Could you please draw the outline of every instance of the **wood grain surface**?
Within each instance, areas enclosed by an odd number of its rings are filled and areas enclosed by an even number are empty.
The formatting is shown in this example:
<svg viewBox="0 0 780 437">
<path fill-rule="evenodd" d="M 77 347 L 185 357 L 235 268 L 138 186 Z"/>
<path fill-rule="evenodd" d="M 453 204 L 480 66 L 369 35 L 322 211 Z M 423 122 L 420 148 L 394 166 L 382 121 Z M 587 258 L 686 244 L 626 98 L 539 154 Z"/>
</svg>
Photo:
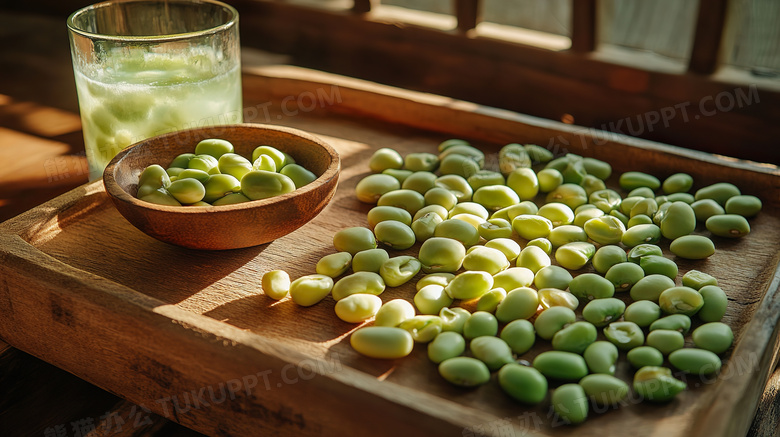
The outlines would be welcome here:
<svg viewBox="0 0 780 437">
<path fill-rule="evenodd" d="M 623 137 L 600 138 L 572 127 L 462 102 L 289 68 L 257 70 L 245 80 L 245 106 L 259 109 L 253 118 L 307 130 L 332 145 L 341 154 L 342 168 L 338 191 L 324 212 L 299 230 L 270 244 L 227 252 L 192 251 L 160 243 L 135 229 L 118 215 L 98 182 L 86 185 L 1 225 L 0 336 L 10 343 L 163 416 L 204 433 L 218 435 L 284 434 L 465 435 L 500 435 L 508 430 L 529 435 L 623 435 L 628 427 L 638 436 L 738 435 L 747 432 L 761 393 L 777 362 L 778 278 L 780 227 L 777 168 L 756 166 Z M 311 308 L 296 307 L 288 298 L 277 303 L 264 296 L 258 282 L 265 270 L 286 269 L 293 278 L 312 273 L 319 257 L 332 252 L 331 236 L 345 226 L 366 226 L 365 214 L 371 207 L 354 199 L 356 181 L 368 174 L 367 160 L 378 147 L 434 152 L 438 142 L 451 137 L 465 137 L 487 153 L 489 164 L 500 146 L 510 141 L 547 145 L 551 141 L 559 143 L 558 155 L 565 150 L 608 160 L 617 170 L 645 170 L 662 177 L 682 170 L 695 176 L 696 187 L 726 179 L 763 198 L 766 208 L 752 223 L 753 233 L 738 241 L 714 238 L 718 252 L 704 262 L 678 261 L 681 275 L 693 267 L 715 275 L 731 300 L 725 320 L 735 331 L 737 346 L 725 354 L 727 365 L 717 379 L 688 378 L 689 389 L 670 405 L 656 406 L 633 401 L 619 409 L 602 412 L 577 428 L 563 426 L 549 414 L 548 402 L 530 409 L 509 401 L 494 382 L 476 390 L 459 390 L 442 381 L 420 345 L 407 359 L 392 361 L 370 360 L 356 354 L 345 340 L 356 327 L 336 319 L 331 297 Z M 413 283 L 384 292 L 383 300 L 413 297 Z M 530 359 L 550 345 L 540 344 L 522 359 Z M 623 360 L 617 372 L 628 380 L 630 371 Z"/>
</svg>

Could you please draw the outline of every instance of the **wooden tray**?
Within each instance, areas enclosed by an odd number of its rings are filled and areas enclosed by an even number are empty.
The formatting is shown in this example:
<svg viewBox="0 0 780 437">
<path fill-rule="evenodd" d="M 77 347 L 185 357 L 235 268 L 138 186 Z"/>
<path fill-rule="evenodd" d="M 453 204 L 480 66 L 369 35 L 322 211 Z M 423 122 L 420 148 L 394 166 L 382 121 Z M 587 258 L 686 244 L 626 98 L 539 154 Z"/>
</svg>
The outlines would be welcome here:
<svg viewBox="0 0 780 437">
<path fill-rule="evenodd" d="M 322 214 L 299 230 L 266 246 L 214 253 L 186 250 L 159 242 L 130 226 L 112 207 L 99 181 L 81 187 L 0 225 L 0 336 L 9 343 L 174 421 L 210 435 L 493 435 L 674 436 L 734 436 L 746 433 L 770 372 L 778 362 L 780 207 L 780 173 L 777 168 L 732 160 L 447 99 L 289 67 L 262 68 L 244 75 L 246 121 L 275 123 L 308 130 L 333 145 L 341 154 L 343 169 L 337 194 Z M 367 171 L 367 160 L 378 147 L 394 147 L 403 153 L 434 150 L 439 141 L 453 137 L 465 138 L 487 151 L 489 163 L 500 146 L 509 142 L 532 143 L 607 160 L 619 171 L 642 170 L 664 177 L 682 170 L 695 176 L 696 188 L 717 181 L 730 181 L 764 200 L 765 210 L 752 221 L 753 233 L 737 241 L 715 238 L 717 254 L 701 262 L 680 261 L 680 275 L 693 268 L 714 274 L 731 300 L 725 320 L 735 331 L 737 345 L 725 354 L 726 364 L 718 378 L 688 378 L 689 389 L 668 405 L 641 404 L 633 394 L 622 408 L 596 413 L 581 427 L 564 426 L 550 414 L 549 402 L 530 408 L 507 399 L 494 381 L 476 390 L 460 390 L 443 381 L 419 344 L 411 356 L 397 361 L 372 360 L 356 355 L 346 340 L 355 326 L 336 319 L 331 297 L 311 308 L 299 308 L 288 299 L 276 303 L 263 295 L 258 281 L 265 271 L 282 268 L 295 277 L 311 273 L 318 258 L 332 251 L 331 236 L 342 227 L 364 225 L 369 206 L 355 200 L 354 186 Z M 413 297 L 413 283 L 383 293 L 383 300 Z M 623 358 L 617 373 L 628 381 L 631 372 Z M 550 347 L 541 341 L 525 360 Z"/>
</svg>

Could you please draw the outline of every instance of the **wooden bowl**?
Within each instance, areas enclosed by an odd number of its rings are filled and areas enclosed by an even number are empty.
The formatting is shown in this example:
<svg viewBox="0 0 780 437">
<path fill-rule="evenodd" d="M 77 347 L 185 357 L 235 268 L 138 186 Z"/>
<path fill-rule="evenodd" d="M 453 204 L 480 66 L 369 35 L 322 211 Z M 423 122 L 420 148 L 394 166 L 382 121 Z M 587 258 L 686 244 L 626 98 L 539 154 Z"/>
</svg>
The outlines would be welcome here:
<svg viewBox="0 0 780 437">
<path fill-rule="evenodd" d="M 141 231 L 161 241 L 189 248 L 215 250 L 249 247 L 267 243 L 294 231 L 315 217 L 328 203 L 336 190 L 340 167 L 340 158 L 333 148 L 314 136 L 296 129 L 255 124 L 241 124 L 199 128 L 169 133 L 142 141 L 122 151 L 108 164 L 103 176 L 105 188 L 120 214 Z M 230 141 L 238 154 L 250 158 L 254 149 L 261 145 L 270 145 L 289 154 L 300 164 L 318 176 L 315 181 L 290 193 L 266 199 L 221 206 L 165 206 L 142 201 L 135 197 L 140 173 L 150 164 L 159 164 L 165 168 L 178 154 L 194 152 L 195 145 L 204 138 L 218 138 Z"/>
</svg>

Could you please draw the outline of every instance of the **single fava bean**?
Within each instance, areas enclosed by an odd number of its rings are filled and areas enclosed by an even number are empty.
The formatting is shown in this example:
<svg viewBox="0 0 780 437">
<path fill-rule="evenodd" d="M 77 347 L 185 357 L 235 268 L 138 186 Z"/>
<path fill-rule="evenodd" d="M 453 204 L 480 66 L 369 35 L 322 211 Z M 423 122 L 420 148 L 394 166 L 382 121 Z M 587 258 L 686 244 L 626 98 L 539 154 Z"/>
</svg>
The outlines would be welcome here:
<svg viewBox="0 0 780 437">
<path fill-rule="evenodd" d="M 293 301 L 298 305 L 306 307 L 311 306 L 321 301 L 330 293 L 334 286 L 333 279 L 325 275 L 314 274 L 301 277 L 291 282 L 289 293 Z"/>
<path fill-rule="evenodd" d="M 466 247 L 470 247 L 476 245 L 479 241 L 480 236 L 477 228 L 470 223 L 466 221 L 458 219 L 446 219 L 437 225 L 434 231 L 434 237 L 450 238 L 459 241 Z"/>
<path fill-rule="evenodd" d="M 431 212 L 423 215 L 411 224 L 411 228 L 418 242 L 424 242 L 434 236 L 436 227 L 444 220 L 440 216 L 435 213 Z"/>
<path fill-rule="evenodd" d="M 195 179 L 191 178 L 181 178 L 171 182 L 167 189 L 168 193 L 178 201 L 183 204 L 193 204 L 201 201 L 206 196 L 205 188 L 202 183 Z"/>
<path fill-rule="evenodd" d="M 689 287 L 681 286 L 679 287 L 673 287 L 663 291 L 659 297 L 659 305 L 665 314 L 682 314 L 687 316 L 691 316 L 697 313 L 702 307 L 704 303 L 702 296 L 698 291 Z"/>
<path fill-rule="evenodd" d="M 635 301 L 647 301 L 658 302 L 661 293 L 666 290 L 675 286 L 675 282 L 667 276 L 658 274 L 653 274 L 645 276 L 641 279 L 631 288 L 630 293 L 631 298 Z"/>
<path fill-rule="evenodd" d="M 418 152 L 416 153 L 409 153 L 404 158 L 404 168 L 413 171 L 425 171 L 430 172 L 435 171 L 439 164 L 439 160 L 438 156 L 430 153 L 422 152 Z"/>
<path fill-rule="evenodd" d="M 725 212 L 729 214 L 737 214 L 748 218 L 756 216 L 762 210 L 762 202 L 758 197 L 750 195 L 737 195 L 728 199 L 725 204 Z"/>
<path fill-rule="evenodd" d="M 421 263 L 415 258 L 411 256 L 398 256 L 389 259 L 381 265 L 379 273 L 387 286 L 393 287 L 397 287 L 407 282 L 419 272 L 421 268 Z"/>
<path fill-rule="evenodd" d="M 288 177 L 282 174 L 260 170 L 254 170 L 249 172 L 241 179 L 240 184 L 241 192 L 252 200 L 258 200 L 276 196 L 292 192 L 296 189 L 295 183 Z M 206 187 L 208 192 L 208 187 L 212 180 L 219 175 L 213 175 L 207 183 Z M 229 175 L 220 175 L 224 177 Z"/>
<path fill-rule="evenodd" d="M 602 245 L 617 244 L 621 242 L 623 234 L 626 230 L 625 226 L 621 220 L 611 215 L 604 215 L 587 221 L 584 226 L 584 230 L 590 239 Z"/>
<path fill-rule="evenodd" d="M 161 190 L 156 191 L 152 191 L 151 193 L 139 198 L 140 200 L 155 204 L 175 206 L 181 206 L 181 203 L 172 196 L 166 192 Z"/>
<path fill-rule="evenodd" d="M 272 270 L 264 274 L 261 280 L 262 289 L 266 295 L 272 299 L 277 300 L 283 299 L 289 292 L 291 283 L 289 275 L 285 270 Z"/>
<path fill-rule="evenodd" d="M 724 291 L 719 287 L 712 285 L 703 286 L 699 291 L 703 300 L 703 304 L 697 315 L 699 319 L 705 322 L 715 322 L 720 321 L 723 317 L 725 315 L 728 303 L 728 299 Z"/>
<path fill-rule="evenodd" d="M 397 189 L 383 194 L 379 197 L 376 203 L 380 206 L 384 205 L 400 207 L 408 211 L 412 215 L 425 206 L 424 198 L 423 195 L 413 190 L 407 189 Z"/>
<path fill-rule="evenodd" d="M 233 153 L 225 153 L 218 158 L 218 168 L 221 174 L 230 174 L 240 181 L 246 173 L 252 170 L 252 163 L 247 159 L 240 155 Z"/>
<path fill-rule="evenodd" d="M 531 317 L 536 313 L 539 303 L 537 291 L 528 287 L 521 287 L 508 292 L 505 298 L 501 301 L 496 309 L 496 318 L 503 323 L 507 323 L 519 319 L 527 319 Z"/>
<path fill-rule="evenodd" d="M 622 201 L 620 194 L 613 190 L 609 189 L 601 190 L 591 193 L 588 198 L 590 204 L 593 204 L 597 208 L 606 214 L 620 206 Z"/>
<path fill-rule="evenodd" d="M 369 294 L 352 294 L 336 302 L 334 309 L 338 318 L 347 323 L 360 323 L 372 317 L 374 317 L 382 305 L 381 299 L 377 296 Z"/>
<path fill-rule="evenodd" d="M 528 269 L 521 267 L 513 267 L 498 273 L 493 276 L 494 279 L 493 288 L 502 288 L 506 290 L 513 290 L 517 288 L 530 286 L 533 282 L 534 276 L 533 272 Z"/>
<path fill-rule="evenodd" d="M 586 394 L 596 405 L 603 406 L 617 406 L 627 397 L 629 388 L 627 384 L 620 379 L 610 375 L 604 374 L 590 374 L 579 381 L 579 385 L 582 386 Z"/>
<path fill-rule="evenodd" d="M 274 160 L 269 155 L 262 155 L 252 163 L 252 170 L 259 170 L 271 172 L 276 173 L 278 168 Z"/>
<path fill-rule="evenodd" d="M 644 344 L 644 334 L 639 326 L 632 322 L 614 322 L 607 326 L 603 332 L 606 338 L 621 350 L 627 351 Z"/>
<path fill-rule="evenodd" d="M 458 201 L 456 196 L 449 190 L 439 187 L 434 187 L 426 192 L 424 195 L 426 206 L 437 205 L 441 206 L 448 211 L 456 205 Z"/>
<path fill-rule="evenodd" d="M 526 404 L 533 405 L 541 403 L 547 395 L 548 383 L 545 377 L 539 371 L 534 368 L 514 363 L 510 363 L 503 366 L 498 373 L 498 379 L 499 385 L 506 394 L 516 400 Z"/>
<path fill-rule="evenodd" d="M 370 228 L 374 228 L 379 223 L 383 221 L 392 220 L 400 222 L 409 226 L 412 222 L 412 216 L 404 209 L 392 206 L 376 206 L 367 212 L 367 220 Z"/>
<path fill-rule="evenodd" d="M 506 185 L 506 179 L 501 173 L 490 170 L 481 170 L 467 178 L 468 183 L 475 191 L 484 186 L 501 185 Z"/>
<path fill-rule="evenodd" d="M 356 186 L 355 190 L 358 200 L 365 203 L 376 204 L 381 196 L 387 193 L 401 188 L 401 184 L 395 177 L 385 174 L 371 174 L 360 180 Z"/>
<path fill-rule="evenodd" d="M 546 351 L 537 355 L 533 362 L 533 367 L 540 371 L 547 378 L 563 381 L 578 381 L 588 374 L 588 368 L 584 358 L 578 354 L 562 351 Z"/>
<path fill-rule="evenodd" d="M 472 356 L 484 362 L 491 371 L 496 371 L 506 364 L 514 363 L 512 352 L 508 344 L 500 338 L 491 336 L 482 336 L 472 339 L 469 346 Z"/>
<path fill-rule="evenodd" d="M 423 203 L 424 201 L 424 194 L 430 189 L 435 187 L 435 181 L 437 177 L 436 175 L 430 172 L 415 172 L 407 177 L 404 181 L 401 186 L 404 189 L 415 191 L 423 195 Z"/>
<path fill-rule="evenodd" d="M 693 348 L 683 348 L 675 351 L 669 354 L 668 358 L 670 363 L 676 368 L 682 371 L 694 374 L 703 375 L 708 375 L 719 371 L 722 364 L 720 358 L 714 353 L 708 350 Z"/>
<path fill-rule="evenodd" d="M 563 384 L 555 389 L 551 396 L 551 402 L 553 409 L 558 417 L 566 423 L 571 424 L 579 424 L 583 422 L 587 419 L 589 408 L 588 398 L 582 386 L 578 384 Z"/>
<path fill-rule="evenodd" d="M 529 154 L 523 146 L 515 143 L 511 143 L 506 145 L 499 150 L 499 167 L 502 173 L 507 175 L 524 168 L 530 168 L 532 164 Z"/>
<path fill-rule="evenodd" d="M 439 316 L 442 321 L 442 327 L 443 331 L 452 331 L 460 333 L 463 333 L 464 327 L 467 320 L 471 317 L 471 313 L 463 308 L 457 307 L 450 308 L 442 308 L 439 314 Z"/>
<path fill-rule="evenodd" d="M 537 271 L 534 280 L 534 284 L 538 289 L 549 288 L 566 289 L 573 279 L 571 274 L 565 269 L 561 267 L 552 265 L 545 266 Z"/>
<path fill-rule="evenodd" d="M 573 242 L 565 244 L 557 249 L 555 253 L 556 260 L 561 266 L 570 270 L 578 270 L 584 267 L 590 260 L 595 253 L 596 249 L 593 244 L 586 242 Z"/>
<path fill-rule="evenodd" d="M 519 255 L 521 251 L 521 247 L 517 242 L 510 238 L 495 238 L 493 239 L 489 239 L 485 244 L 486 247 L 488 247 L 500 250 L 506 256 L 508 261 L 512 262 L 516 260 Z M 496 220 L 495 218 L 490 220 Z"/>
<path fill-rule="evenodd" d="M 661 314 L 661 309 L 657 304 L 649 300 L 640 300 L 635 302 L 634 302 L 627 307 L 624 314 L 624 320 L 632 322 L 643 328 L 648 327 L 654 322 L 660 318 Z"/>
<path fill-rule="evenodd" d="M 642 257 L 647 256 L 653 255 L 662 256 L 663 252 L 661 248 L 654 244 L 640 244 L 630 249 L 627 255 L 627 260 L 636 264 L 639 264 Z"/>
<path fill-rule="evenodd" d="M 572 279 L 569 284 L 569 291 L 575 296 L 583 300 L 589 300 L 611 298 L 615 292 L 615 288 L 612 282 L 599 275 L 592 273 L 583 273 Z"/>
<path fill-rule="evenodd" d="M 606 245 L 599 248 L 594 255 L 592 259 L 592 265 L 597 272 L 603 275 L 614 265 L 627 261 L 627 254 L 622 248 L 616 245 Z"/>
<path fill-rule="evenodd" d="M 628 230 L 629 229 L 634 227 L 638 225 L 650 224 L 654 223 L 650 217 L 650 216 L 643 214 L 639 214 L 630 218 L 626 226 Z"/>
<path fill-rule="evenodd" d="M 436 186 L 450 190 L 454 194 L 459 202 L 463 202 L 470 201 L 473 194 L 473 190 L 468 183 L 466 179 L 461 176 L 453 174 L 440 176 L 436 181 Z"/>
<path fill-rule="evenodd" d="M 427 205 L 420 209 L 413 215 L 412 222 L 417 221 L 425 215 L 429 213 L 434 213 L 439 216 L 442 220 L 437 223 L 439 223 L 444 220 L 448 218 L 448 210 L 440 205 Z"/>
<path fill-rule="evenodd" d="M 684 348 L 684 337 L 679 331 L 673 330 L 656 329 L 648 333 L 646 340 L 646 344 L 658 350 L 664 355 L 668 355 L 676 350 Z"/>
<path fill-rule="evenodd" d="M 548 236 L 548 240 L 552 245 L 554 247 L 559 247 L 572 242 L 587 242 L 588 237 L 584 230 L 581 227 L 573 225 L 560 225 L 552 230 Z"/>
<path fill-rule="evenodd" d="M 457 275 L 449 282 L 445 288 L 446 293 L 452 298 L 465 300 L 478 298 L 493 288 L 493 277 L 489 273 L 481 271 L 466 271 Z"/>
<path fill-rule="evenodd" d="M 678 273 L 678 268 L 676 263 L 670 259 L 657 255 L 648 255 L 650 256 L 645 256 L 640 259 L 639 264 L 645 275 L 660 274 L 667 276 L 671 279 L 675 279 Z"/>
<path fill-rule="evenodd" d="M 575 217 L 573 223 L 576 226 L 583 228 L 586 222 L 594 218 L 600 217 L 606 215 L 603 211 L 594 206 L 595 207 L 585 209 L 575 213 Z M 591 204 L 587 204 L 579 207 L 578 209 L 582 207 Z"/>
<path fill-rule="evenodd" d="M 692 339 L 697 348 L 708 350 L 717 354 L 721 354 L 730 348 L 733 343 L 733 332 L 729 326 L 720 322 L 710 322 L 702 325 L 695 329 L 692 334 Z"/>
<path fill-rule="evenodd" d="M 276 186 L 274 180 L 276 176 L 268 176 L 270 183 L 268 189 L 263 188 L 261 180 L 266 178 L 265 173 L 259 176 L 260 180 L 256 180 L 250 171 L 242 180 L 247 180 L 248 192 L 244 190 L 244 186 L 234 177 L 226 174 L 215 174 L 210 176 L 208 180 L 204 183 L 205 193 L 203 200 L 208 203 L 212 203 L 221 198 L 232 193 L 241 192 L 251 200 L 256 200 L 265 198 L 261 196 L 271 197 L 278 194 L 283 194 L 282 191 L 291 187 Z"/>
<path fill-rule="evenodd" d="M 355 272 L 340 279 L 332 286 L 332 296 L 334 300 L 338 301 L 352 294 L 363 294 L 380 295 L 385 289 L 385 283 L 383 279 L 379 274 L 371 272 Z"/>
<path fill-rule="evenodd" d="M 652 190 L 656 190 L 661 187 L 661 182 L 655 177 L 645 173 L 633 171 L 622 173 L 619 179 L 619 184 L 622 189 L 629 191 L 641 187 L 647 187 Z"/>
<path fill-rule="evenodd" d="M 428 358 L 433 362 L 437 364 L 449 359 L 462 355 L 466 347 L 466 342 L 462 335 L 456 332 L 449 331 L 439 333 L 434 340 L 428 344 L 427 351 Z"/>
<path fill-rule="evenodd" d="M 549 255 L 540 247 L 529 245 L 521 251 L 516 260 L 516 267 L 523 267 L 527 268 L 536 274 L 542 269 L 551 265 L 551 261 Z"/>
<path fill-rule="evenodd" d="M 557 332 L 576 321 L 576 314 L 570 308 L 559 306 L 546 309 L 538 315 L 533 324 L 537 335 L 544 340 L 551 340 Z"/>
<path fill-rule="evenodd" d="M 538 193 L 540 188 L 540 184 L 536 173 L 530 168 L 518 168 L 507 175 L 506 186 L 515 192 L 519 200 L 532 200 Z"/>
<path fill-rule="evenodd" d="M 693 178 L 689 175 L 685 173 L 676 173 L 666 178 L 661 187 L 664 193 L 668 194 L 679 193 L 687 193 L 693 185 Z"/>
<path fill-rule="evenodd" d="M 416 236 L 411 227 L 401 222 L 392 220 L 379 222 L 374 229 L 375 240 L 393 249 L 400 250 L 404 250 L 413 246 L 416 241 Z"/>
<path fill-rule="evenodd" d="M 347 252 L 337 252 L 339 253 L 330 254 L 323 257 L 317 262 L 315 269 L 317 274 L 327 275 L 334 278 L 343 274 L 350 268 L 352 261 L 352 256 Z"/>
<path fill-rule="evenodd" d="M 554 190 L 563 183 L 563 175 L 556 169 L 549 168 L 551 169 L 544 169 L 538 172 L 537 176 L 539 184 L 539 190 L 544 193 L 548 193 Z"/>
<path fill-rule="evenodd" d="M 614 265 L 610 268 L 605 275 L 604 278 L 613 285 L 615 291 L 618 292 L 628 291 L 638 282 L 645 277 L 645 272 L 642 267 L 630 262 L 625 262 Z"/>
<path fill-rule="evenodd" d="M 597 337 L 597 331 L 594 325 L 586 321 L 579 321 L 571 324 L 556 332 L 552 340 L 552 345 L 555 350 L 558 350 L 582 354 L 589 345 L 596 341 Z"/>
<path fill-rule="evenodd" d="M 465 338 L 471 340 L 483 336 L 495 336 L 498 332 L 498 322 L 495 316 L 491 313 L 480 311 L 476 311 L 467 318 L 463 326 L 463 334 Z"/>
<path fill-rule="evenodd" d="M 523 146 L 528 154 L 530 159 L 533 164 L 546 163 L 552 160 L 554 156 L 551 151 L 543 147 L 533 144 L 525 144 Z"/>
<path fill-rule="evenodd" d="M 288 177 L 293 181 L 297 189 L 307 185 L 317 179 L 317 175 L 305 168 L 297 164 L 287 164 L 279 172 L 279 173 Z"/>
<path fill-rule="evenodd" d="M 660 221 L 659 227 L 663 236 L 668 239 L 673 240 L 679 237 L 691 234 L 695 230 L 696 222 L 696 216 L 691 206 L 683 202 L 672 202 L 664 214 Z"/>
<path fill-rule="evenodd" d="M 187 169 L 189 161 L 196 156 L 194 153 L 186 153 L 178 155 L 169 165 L 169 168 L 178 168 Z"/>
<path fill-rule="evenodd" d="M 570 225 L 574 219 L 574 213 L 572 209 L 566 205 L 561 203 L 549 203 L 540 207 L 537 213 L 537 215 L 544 217 L 551 221 L 554 228 L 565 225 Z"/>
<path fill-rule="evenodd" d="M 596 374 L 603 374 L 614 375 L 619 354 L 617 347 L 613 343 L 606 341 L 596 341 L 588 346 L 585 350 L 583 354 L 584 359 L 590 372 Z"/>
<path fill-rule="evenodd" d="M 702 199 L 695 202 L 691 204 L 691 207 L 694 211 L 697 221 L 704 222 L 709 218 L 713 216 L 725 214 L 725 211 L 723 207 L 715 201 L 711 199 Z"/>
<path fill-rule="evenodd" d="M 554 288 L 543 288 L 538 291 L 538 293 L 541 309 L 547 309 L 558 306 L 562 306 L 575 311 L 579 306 L 579 301 L 574 295 L 567 291 Z"/>
<path fill-rule="evenodd" d="M 363 227 L 351 227 L 340 230 L 333 236 L 333 244 L 337 251 L 342 252 L 347 252 L 354 256 L 358 252 L 371 249 L 375 249 L 377 246 L 375 237 L 373 233 L 370 229 Z"/>
<path fill-rule="evenodd" d="M 475 358 L 469 357 L 454 357 L 441 362 L 438 369 L 441 376 L 449 382 L 457 386 L 466 387 L 475 387 L 487 383 L 490 378 L 490 372 L 487 366 L 481 361 Z"/>
<path fill-rule="evenodd" d="M 386 250 L 379 248 L 375 248 L 373 249 L 368 249 L 360 251 L 354 254 L 351 265 L 354 272 L 365 271 L 379 273 L 382 264 L 389 259 L 389 255 Z"/>
<path fill-rule="evenodd" d="M 427 273 L 444 272 L 453 273 L 460 269 L 466 254 L 466 250 L 462 242 L 452 238 L 436 237 L 432 237 L 421 244 L 418 257 L 422 265 L 423 271 Z"/>
<path fill-rule="evenodd" d="M 509 345 L 513 353 L 520 355 L 525 353 L 531 349 L 535 343 L 536 336 L 536 332 L 533 324 L 527 320 L 523 319 L 518 319 L 509 323 L 502 329 L 499 337 Z"/>
<path fill-rule="evenodd" d="M 498 305 L 506 296 L 506 291 L 502 288 L 494 288 L 480 297 L 477 302 L 476 309 L 478 311 L 495 312 Z"/>
<path fill-rule="evenodd" d="M 617 320 L 623 315 L 626 309 L 626 305 L 622 300 L 610 297 L 592 300 L 582 309 L 582 315 L 585 320 L 597 327 L 604 327 Z"/>
<path fill-rule="evenodd" d="M 377 326 L 382 326 L 395 327 L 404 321 L 409 319 L 415 316 L 415 310 L 412 304 L 405 300 L 401 299 L 393 299 L 380 307 L 375 316 L 374 325 Z"/>
<path fill-rule="evenodd" d="M 509 221 L 498 218 L 490 219 L 480 224 L 478 228 L 478 232 L 481 237 L 488 241 L 496 239 L 508 239 L 511 237 L 513 229 Z"/>
<path fill-rule="evenodd" d="M 636 393 L 640 395 L 643 399 L 654 402 L 666 402 L 670 401 L 686 388 L 686 384 L 672 376 L 671 369 L 664 367 L 646 366 L 641 368 L 634 374 L 633 387 Z"/>
<path fill-rule="evenodd" d="M 664 355 L 656 348 L 649 346 L 639 346 L 628 351 L 626 356 L 629 362 L 634 368 L 639 369 L 646 366 L 662 366 L 664 359 Z"/>
<path fill-rule="evenodd" d="M 405 320 L 398 325 L 399 328 L 407 330 L 411 335 L 414 341 L 420 343 L 429 343 L 438 335 L 443 331 L 443 325 L 442 321 L 438 316 L 426 315 L 418 315 Z"/>
<path fill-rule="evenodd" d="M 531 240 L 536 238 L 547 237 L 553 228 L 552 222 L 547 218 L 535 215 L 525 214 L 515 217 L 512 221 L 512 226 L 519 236 L 527 240 Z"/>
<path fill-rule="evenodd" d="M 267 145 L 263 145 L 254 149 L 252 155 L 252 160 L 253 162 L 260 158 L 261 155 L 266 155 L 272 158 L 277 168 L 280 169 L 286 164 L 288 158 L 285 153 L 271 146 Z"/>
<path fill-rule="evenodd" d="M 696 270 L 691 270 L 683 275 L 682 280 L 682 285 L 690 287 L 699 290 L 703 287 L 708 285 L 712 285 L 717 286 L 718 282 L 716 278 L 706 273 Z"/>
<path fill-rule="evenodd" d="M 711 217 L 705 223 L 706 228 L 713 234 L 721 237 L 732 238 L 736 238 L 744 236 L 750 233 L 750 226 L 746 218 L 740 215 L 734 214 L 725 214 Z"/>
<path fill-rule="evenodd" d="M 414 297 L 414 301 L 415 305 L 421 314 L 425 314 L 434 315 L 439 313 L 441 309 L 447 307 L 452 304 L 453 300 L 444 290 L 444 286 L 433 284 L 424 287 L 417 292 Z"/>
<path fill-rule="evenodd" d="M 247 202 L 251 201 L 250 199 L 241 193 L 233 193 L 225 195 L 225 196 L 214 201 L 211 205 L 214 206 L 235 204 Z M 208 206 L 209 204 L 205 202 L 200 202 L 198 203 L 192 205 L 194 206 Z"/>
<path fill-rule="evenodd" d="M 483 271 L 488 273 L 494 275 L 508 268 L 510 264 L 503 252 L 498 250 L 483 246 L 473 246 L 467 253 L 463 260 L 463 268 L 467 270 L 478 271 Z"/>
<path fill-rule="evenodd" d="M 677 256 L 682 258 L 695 260 L 704 259 L 714 254 L 715 250 L 714 243 L 710 239 L 705 236 L 697 235 L 686 235 L 675 239 L 670 245 L 670 251 Z"/>
<path fill-rule="evenodd" d="M 374 152 L 369 160 L 369 167 L 373 173 L 380 173 L 386 169 L 400 169 L 404 166 L 404 161 L 400 153 L 393 149 L 387 148 L 380 148 Z"/>
<path fill-rule="evenodd" d="M 404 357 L 410 354 L 413 348 L 414 342 L 410 333 L 403 329 L 394 327 L 380 326 L 370 326 L 358 329 L 350 336 L 350 344 L 357 352 L 368 357 L 384 359 L 396 359 Z"/>
<path fill-rule="evenodd" d="M 451 273 L 432 273 L 426 275 L 422 278 L 416 283 L 416 290 L 419 291 L 424 287 L 428 285 L 440 285 L 445 288 L 449 282 L 454 279 L 455 275 Z"/>
<path fill-rule="evenodd" d="M 516 192 L 511 189 L 510 187 L 502 185 L 492 185 L 478 188 L 473 194 L 472 200 L 491 211 L 495 211 L 519 203 L 521 199 Z"/>
<path fill-rule="evenodd" d="M 683 314 L 674 314 L 659 319 L 651 324 L 649 330 L 652 331 L 660 329 L 673 330 L 679 331 L 683 334 L 687 334 L 691 327 L 691 318 Z"/>
<path fill-rule="evenodd" d="M 717 183 L 697 190 L 694 196 L 695 200 L 708 199 L 713 199 L 721 205 L 725 205 L 728 200 L 733 197 L 741 194 L 740 190 L 733 184 L 723 182 L 721 183 Z"/>
<path fill-rule="evenodd" d="M 661 239 L 661 233 L 660 228 L 654 224 L 638 224 L 626 230 L 621 237 L 621 242 L 628 247 L 634 247 L 640 244 L 655 244 Z"/>
</svg>

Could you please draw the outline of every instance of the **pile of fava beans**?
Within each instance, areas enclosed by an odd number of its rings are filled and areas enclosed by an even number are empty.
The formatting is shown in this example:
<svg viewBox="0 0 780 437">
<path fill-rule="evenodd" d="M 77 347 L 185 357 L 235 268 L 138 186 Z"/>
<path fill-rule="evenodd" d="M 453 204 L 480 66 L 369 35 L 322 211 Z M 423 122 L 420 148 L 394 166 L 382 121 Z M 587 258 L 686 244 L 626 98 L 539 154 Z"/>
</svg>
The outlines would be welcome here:
<svg viewBox="0 0 780 437">
<path fill-rule="evenodd" d="M 371 172 L 355 186 L 358 200 L 375 206 L 367 213 L 367 226 L 342 229 L 333 236 L 335 252 L 320 259 L 313 274 L 291 280 L 283 270 L 268 271 L 262 278 L 263 291 L 274 300 L 289 297 L 300 306 L 313 306 L 329 295 L 335 300 L 335 315 L 347 323 L 366 324 L 353 332 L 349 343 L 360 354 L 377 359 L 399 359 L 411 353 L 416 343 L 422 345 L 444 381 L 463 387 L 477 387 L 494 379 L 509 398 L 532 406 L 549 400 L 560 420 L 574 425 L 586 420 L 591 404 L 616 408 L 628 395 L 630 388 L 644 401 L 668 402 L 686 387 L 678 372 L 708 377 L 721 369 L 721 357 L 734 342 L 731 327 L 721 322 L 729 301 L 714 275 L 690 269 L 677 284 L 678 267 L 657 244 L 666 238 L 675 257 L 697 260 L 711 256 L 717 250 L 709 235 L 738 239 L 750 233 L 749 219 L 759 213 L 763 205 L 756 196 L 742 195 L 738 187 L 724 181 L 691 192 L 695 181 L 689 174 L 675 173 L 662 181 L 652 175 L 631 170 L 618 177 L 622 194 L 605 186 L 613 170 L 607 162 L 571 154 L 555 158 L 547 149 L 534 145 L 509 144 L 500 149 L 497 169 L 485 169 L 485 154 L 461 139 L 441 142 L 436 153 L 411 153 L 404 156 L 387 147 L 376 150 L 369 162 Z M 416 294 L 383 302 L 381 295 L 387 287 L 398 287 L 416 277 Z M 626 382 L 614 375 L 621 350 L 635 371 L 632 382 Z M 530 363 L 522 358 L 537 343 L 548 343 Z M 417 257 L 393 252 L 411 249 L 420 242 Z M 594 271 L 572 275 L 590 263 Z M 694 233 L 699 222 L 707 231 Z M 688 335 L 695 347 L 685 347 Z"/>
</svg>

